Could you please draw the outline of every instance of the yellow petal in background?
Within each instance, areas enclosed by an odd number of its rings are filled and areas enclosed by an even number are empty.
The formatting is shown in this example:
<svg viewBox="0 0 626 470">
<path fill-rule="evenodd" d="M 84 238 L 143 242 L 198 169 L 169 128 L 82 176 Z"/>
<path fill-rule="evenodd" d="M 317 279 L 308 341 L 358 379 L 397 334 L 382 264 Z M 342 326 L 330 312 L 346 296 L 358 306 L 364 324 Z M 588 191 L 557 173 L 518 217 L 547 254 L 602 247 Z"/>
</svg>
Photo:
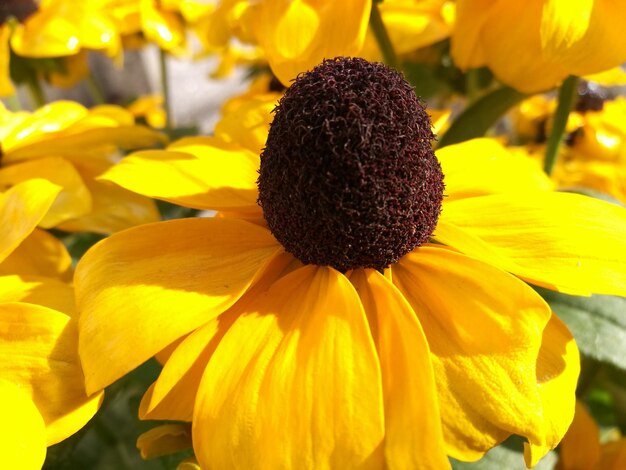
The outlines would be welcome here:
<svg viewBox="0 0 626 470">
<path fill-rule="evenodd" d="M 75 312 L 74 297 L 74 292 L 71 286 L 59 280 L 55 279 L 36 276 L 12 275 L 0 276 L 0 303 L 13 302 L 25 302 L 45 306 L 71 316 Z"/>
<path fill-rule="evenodd" d="M 626 296 L 626 241 L 623 236 L 626 231 L 626 210 L 618 206 L 585 196 L 561 192 L 527 193 L 524 197 L 506 194 L 485 196 L 454 201 L 446 204 L 440 218 L 442 222 L 452 224 L 488 245 L 490 250 L 506 261 L 506 265 L 501 265 L 496 258 L 486 259 L 532 283 L 575 295 L 588 295 L 595 293 Z M 471 256 L 479 257 L 485 253 L 476 251 L 477 246 L 466 238 L 459 237 L 449 238 L 437 230 L 437 239 Z"/>
<path fill-rule="evenodd" d="M 437 393 L 428 343 L 415 314 L 400 292 L 381 274 L 373 270 L 355 270 L 350 276 L 350 280 L 356 288 L 368 318 L 378 353 L 382 375 L 385 416 L 385 436 L 384 451 L 388 469 L 445 469 L 450 467 L 444 444 Z"/>
<path fill-rule="evenodd" d="M 273 118 L 272 111 L 276 106 L 281 95 L 280 93 L 266 93 L 247 97 L 238 97 L 230 100 L 224 104 L 220 121 L 215 126 L 215 136 L 224 141 L 238 144 L 258 155 L 264 147 L 268 135 L 269 125 Z"/>
<path fill-rule="evenodd" d="M 80 352 L 86 376 L 87 390 L 92 392 L 103 388 L 133 369 L 180 337 L 209 321 L 232 305 L 252 283 L 256 274 L 278 249 L 277 243 L 266 229 L 241 221 L 226 219 L 183 219 L 141 226 L 115 234 L 96 245 L 82 258 L 77 267 L 75 278 L 80 329 Z"/>
<path fill-rule="evenodd" d="M 189 425 L 177 424 L 166 424 L 154 428 L 141 434 L 137 440 L 137 446 L 143 459 L 150 459 L 179 452 L 192 447 L 191 430 Z"/>
<path fill-rule="evenodd" d="M 71 256 L 61 241 L 44 230 L 36 229 L 24 239 L 0 264 L 0 275 L 8 274 L 31 275 L 55 278 L 66 282 L 70 281 L 73 273 Z"/>
<path fill-rule="evenodd" d="M 143 195 L 165 200 L 177 204 L 198 209 L 233 210 L 256 213 L 259 209 L 256 201 L 258 196 L 256 184 L 259 156 L 233 144 L 227 144 L 215 138 L 198 138 L 182 139 L 165 151 L 141 151 L 127 157 L 104 174 L 101 178 Z"/>
<path fill-rule="evenodd" d="M 158 3 L 154 0 L 140 0 L 141 18 L 142 31 L 148 40 L 156 43 L 161 49 L 172 52 L 180 48 L 183 44 L 185 39 L 185 35 L 182 21 L 177 15 L 171 12 L 158 8 Z"/>
<path fill-rule="evenodd" d="M 63 9 L 63 4 L 68 2 L 62 1 L 48 2 L 52 7 L 40 9 L 37 13 L 27 18 L 25 22 L 17 24 L 11 38 L 11 47 L 16 54 L 26 57 L 44 58 L 65 56 L 77 53 L 80 49 L 80 40 L 78 28 L 73 22 L 76 18 L 59 15 L 59 9 Z"/>
<path fill-rule="evenodd" d="M 626 39 L 623 33 L 623 24 L 621 20 L 626 14 L 626 3 L 610 0 L 548 0 L 544 5 L 540 29 L 543 55 L 546 59 L 563 65 L 571 74 L 582 75 L 601 72 L 617 66 L 626 61 Z"/>
<path fill-rule="evenodd" d="M 576 403 L 575 391 L 580 371 L 580 364 L 579 351 L 572 335 L 564 323 L 553 313 L 544 331 L 541 347 L 537 361 L 537 380 L 543 408 L 543 419 L 546 432 L 542 441 L 526 443 L 524 452 L 526 463 L 529 468 L 535 466 L 546 453 L 557 446 L 570 427 L 574 414 Z"/>
<path fill-rule="evenodd" d="M 424 330 L 431 352 L 448 455 L 461 460 L 477 460 L 488 450 L 512 434 L 524 436 L 532 442 L 540 442 L 548 432 L 542 420 L 542 405 L 536 374 L 536 365 L 544 329 L 550 317 L 550 310 L 541 297 L 522 281 L 489 265 L 444 248 L 424 245 L 403 258 L 393 268 L 393 280 L 415 312 Z"/>
<path fill-rule="evenodd" d="M 436 155 L 440 162 L 445 179 L 445 203 L 459 199 L 489 194 L 510 193 L 518 193 L 522 194 L 529 191 L 548 190 L 554 188 L 548 176 L 543 172 L 538 163 L 520 154 L 512 153 L 495 139 L 479 138 L 448 146 L 436 151 Z"/>
<path fill-rule="evenodd" d="M 39 225 L 44 228 L 52 228 L 64 221 L 86 215 L 91 209 L 91 196 L 81 177 L 72 164 L 63 158 L 51 157 L 11 165 L 0 169 L 0 186 L 11 186 L 17 183 L 34 178 L 40 178 L 45 179 L 62 188 L 45 217 L 40 221 Z"/>
<path fill-rule="evenodd" d="M 263 297 L 238 318 L 220 342 L 203 376 L 194 411 L 193 434 L 195 455 L 203 468 L 379 468 L 383 467 L 381 445 L 384 437 L 383 404 L 380 370 L 375 348 L 358 295 L 347 279 L 335 270 L 325 267 L 305 266 L 278 280 Z"/>
<path fill-rule="evenodd" d="M 39 179 L 33 179 L 16 185 L 0 195 L 0 227 L 10 227 L 11 230 L 0 230 L 0 262 L 6 258 L 34 229 L 43 218 L 53 203 L 61 188 L 45 180 Z"/>
<path fill-rule="evenodd" d="M 10 78 L 10 71 L 9 67 L 10 55 L 9 47 L 10 27 L 7 25 L 0 25 L 0 96 L 4 97 L 13 95 L 16 92 Z"/>
<path fill-rule="evenodd" d="M 46 454 L 46 433 L 44 421 L 40 413 L 28 394 L 17 385 L 0 379 L 0 412 L 3 424 L 0 430 L 0 449 L 3 466 L 8 469 L 38 470 L 42 468 Z"/>
<path fill-rule="evenodd" d="M 452 21 L 448 14 L 449 10 L 453 7 L 453 3 L 446 0 L 415 1 L 411 0 L 387 0 L 379 4 L 381 16 L 397 54 L 405 54 L 433 44 L 449 37 L 452 29 Z M 360 55 L 365 58 L 372 61 L 381 61 L 382 58 L 379 47 L 370 28 L 366 37 L 365 43 Z"/>
<path fill-rule="evenodd" d="M 599 440 L 600 431 L 593 419 L 582 403 L 577 401 L 575 407 L 575 414 L 574 419 L 560 445 L 560 465 L 563 470 L 588 469 L 595 469 L 600 459 L 601 451 Z"/>
<path fill-rule="evenodd" d="M 257 39 L 263 48 L 272 71 L 284 85 L 288 86 L 298 73 L 309 70 L 326 58 L 355 55 L 359 52 L 363 44 L 368 23 L 372 0 L 346 0 L 342 1 L 326 0 L 273 0 L 262 2 L 259 6 L 259 19 L 256 32 Z"/>
<path fill-rule="evenodd" d="M 45 307 L 23 303 L 8 303 L 0 305 L 0 368 L 3 372 L 3 379 L 19 385 L 21 389 L 29 394 L 45 421 L 47 445 L 52 445 L 68 437 L 80 429 L 95 413 L 99 407 L 103 397 L 101 393 L 88 398 L 84 388 L 84 379 L 77 351 L 78 336 L 75 322 L 69 316 Z"/>
<path fill-rule="evenodd" d="M 486 60 L 481 39 L 481 30 L 485 22 L 488 21 L 494 1 L 490 0 L 457 0 L 456 5 L 456 21 L 452 30 L 451 43 L 451 53 L 455 63 L 459 67 L 464 70 L 479 67 L 486 65 Z"/>
<path fill-rule="evenodd" d="M 68 220 L 58 225 L 57 229 L 74 232 L 86 231 L 107 234 L 112 233 L 138 225 L 160 221 L 160 215 L 155 203 L 152 199 L 133 193 L 107 181 L 100 181 L 95 179 L 112 165 L 108 162 L 95 160 L 90 162 L 74 163 L 92 197 L 92 208 L 89 213 L 79 218 Z"/>
</svg>

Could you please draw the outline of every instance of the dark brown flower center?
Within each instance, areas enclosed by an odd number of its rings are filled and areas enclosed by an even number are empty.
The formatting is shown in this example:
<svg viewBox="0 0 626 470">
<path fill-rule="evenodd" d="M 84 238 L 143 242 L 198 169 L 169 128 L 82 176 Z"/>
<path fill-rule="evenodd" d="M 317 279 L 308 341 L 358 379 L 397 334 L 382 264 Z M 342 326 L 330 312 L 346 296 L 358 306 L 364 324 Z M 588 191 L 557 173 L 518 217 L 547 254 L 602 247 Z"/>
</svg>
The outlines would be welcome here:
<svg viewBox="0 0 626 470">
<path fill-rule="evenodd" d="M 258 183 L 260 204 L 269 228 L 284 248 L 304 263 L 331 266 L 342 272 L 357 268 L 373 268 L 381 270 L 429 239 L 435 227 L 441 208 L 444 187 L 442 171 L 430 144 L 434 138 L 429 117 L 409 83 L 398 73 L 381 64 L 357 58 L 336 58 L 326 60 L 311 71 L 300 75 L 287 90 L 277 106 L 261 161 Z"/>
</svg>

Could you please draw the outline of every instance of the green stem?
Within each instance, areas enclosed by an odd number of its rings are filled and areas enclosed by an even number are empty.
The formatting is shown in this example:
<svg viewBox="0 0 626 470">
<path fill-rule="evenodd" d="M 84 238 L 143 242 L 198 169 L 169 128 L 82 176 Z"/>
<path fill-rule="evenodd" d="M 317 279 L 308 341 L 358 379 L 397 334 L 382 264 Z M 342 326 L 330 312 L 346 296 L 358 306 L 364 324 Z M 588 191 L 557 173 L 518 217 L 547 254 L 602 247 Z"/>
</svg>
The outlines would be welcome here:
<svg viewBox="0 0 626 470">
<path fill-rule="evenodd" d="M 104 104 L 106 100 L 105 101 L 104 95 L 99 85 L 92 74 L 93 73 L 89 73 L 86 78 L 86 84 L 93 100 L 96 105 Z"/>
<path fill-rule="evenodd" d="M 370 14 L 369 25 L 374 35 L 377 42 L 385 63 L 389 66 L 397 70 L 400 70 L 400 64 L 386 28 L 382 20 L 377 0 L 372 1 L 371 13 Z"/>
<path fill-rule="evenodd" d="M 21 111 L 23 108 L 20 100 L 18 94 L 17 96 L 17 93 L 10 96 L 6 97 L 7 103 L 10 110 L 14 112 Z"/>
<path fill-rule="evenodd" d="M 172 117 L 171 110 L 170 93 L 169 88 L 167 68 L 167 52 L 160 48 L 160 70 L 161 84 L 164 103 L 164 107 L 166 115 L 166 129 L 172 129 L 173 127 Z"/>
<path fill-rule="evenodd" d="M 38 79 L 34 74 L 32 75 L 29 74 L 29 76 L 26 82 L 31 98 L 33 106 L 37 108 L 43 107 L 47 101 L 40 83 Z"/>
<path fill-rule="evenodd" d="M 574 76 L 570 76 L 564 80 L 559 90 L 557 108 L 554 116 L 552 128 L 546 146 L 546 151 L 544 163 L 544 169 L 547 174 L 550 175 L 555 165 L 570 111 L 572 108 L 576 95 L 578 82 L 578 78 Z"/>
</svg>

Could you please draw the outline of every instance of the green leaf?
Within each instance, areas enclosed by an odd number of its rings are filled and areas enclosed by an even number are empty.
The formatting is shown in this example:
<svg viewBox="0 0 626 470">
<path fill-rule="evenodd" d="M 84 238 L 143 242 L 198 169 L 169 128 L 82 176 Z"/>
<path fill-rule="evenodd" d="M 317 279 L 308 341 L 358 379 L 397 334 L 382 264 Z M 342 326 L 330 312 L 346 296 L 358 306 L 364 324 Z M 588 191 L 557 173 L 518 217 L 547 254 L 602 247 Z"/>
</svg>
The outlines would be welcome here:
<svg viewBox="0 0 626 470">
<path fill-rule="evenodd" d="M 439 140 L 439 148 L 449 145 L 462 142 L 470 139 L 484 136 L 489 129 L 494 125 L 499 118 L 507 112 L 510 108 L 528 96 L 510 87 L 502 87 L 480 98 L 462 112 L 454 121 L 448 130 Z"/>
<path fill-rule="evenodd" d="M 595 295 L 588 297 L 572 296 L 537 288 L 539 292 L 550 305 L 555 313 L 564 321 L 574 336 L 581 352 L 597 361 L 609 363 L 618 368 L 626 371 L 626 298 L 613 296 Z"/>
</svg>

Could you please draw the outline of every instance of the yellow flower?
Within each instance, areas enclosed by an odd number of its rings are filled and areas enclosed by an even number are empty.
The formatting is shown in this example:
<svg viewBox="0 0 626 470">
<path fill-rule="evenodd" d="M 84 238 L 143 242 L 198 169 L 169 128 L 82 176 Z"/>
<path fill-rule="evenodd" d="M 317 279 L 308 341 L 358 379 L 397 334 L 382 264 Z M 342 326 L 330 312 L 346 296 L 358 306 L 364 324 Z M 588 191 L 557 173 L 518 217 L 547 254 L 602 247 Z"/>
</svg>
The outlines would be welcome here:
<svg viewBox="0 0 626 470">
<path fill-rule="evenodd" d="M 591 105 L 602 108 L 595 110 L 583 110 L 570 113 L 566 129 L 569 136 L 568 145 L 562 147 L 551 177 L 559 188 L 585 188 L 607 194 L 626 204 L 626 127 L 624 123 L 626 119 L 626 99 L 619 97 L 614 100 L 602 101 L 597 100 Z M 514 123 L 519 136 L 532 142 L 527 147 L 517 150 L 542 163 L 545 152 L 545 138 L 550 129 L 552 116 L 555 108 L 554 100 L 549 100 L 542 96 L 534 96 L 521 104 L 514 114 Z M 583 96 L 581 104 L 585 104 Z"/>
<path fill-rule="evenodd" d="M 203 37 L 207 32 L 207 24 L 209 20 L 209 15 L 213 9 L 212 5 L 200 0 L 98 0 L 108 12 L 126 44 L 136 40 L 139 35 L 144 39 L 155 44 L 160 48 L 169 52 L 179 54 L 186 52 L 186 30 L 189 29 L 195 32 L 199 39 L 203 42 Z M 136 41 L 140 44 L 146 41 Z"/>
<path fill-rule="evenodd" d="M 626 3 L 609 0 L 532 0 L 521 2 L 514 0 L 458 0 L 455 27 L 452 36 L 452 55 L 456 64 L 463 69 L 488 66 L 499 80 L 524 92 L 531 93 L 552 88 L 569 75 L 584 75 L 598 73 L 617 66 L 626 61 L 626 41 L 621 20 L 626 14 Z"/>
<path fill-rule="evenodd" d="M 601 445 L 599 441 L 599 430 L 596 424 L 582 403 L 577 402 L 574 420 L 560 445 L 560 458 L 556 468 L 560 470 L 618 470 L 626 467 L 626 437 L 605 443 Z"/>
<path fill-rule="evenodd" d="M 511 434 L 527 437 L 526 462 L 534 465 L 566 432 L 574 413 L 574 391 L 579 369 L 578 351 L 569 331 L 529 286 L 507 271 L 538 285 L 578 294 L 599 292 L 625 295 L 626 211 L 615 206 L 578 195 L 552 192 L 550 181 L 527 159 L 513 155 L 491 140 L 478 140 L 440 150 L 437 156 L 445 175 L 446 193 L 433 237 L 439 244 L 386 246 L 396 219 L 375 226 L 373 221 L 407 209 L 387 193 L 422 181 L 419 216 L 419 233 L 427 240 L 430 234 L 421 224 L 434 226 L 442 190 L 439 165 L 432 152 L 428 124 L 411 88 L 387 69 L 355 58 L 327 62 L 297 80 L 280 101 L 262 157 L 247 148 L 212 137 L 189 137 L 173 144 L 166 150 L 135 153 L 107 172 L 104 178 L 139 193 L 194 208 L 220 211 L 219 217 L 176 220 L 133 228 L 113 235 L 92 248 L 79 263 L 75 276 L 80 333 L 79 349 L 90 393 L 102 389 L 157 353 L 166 362 L 158 380 L 149 389 L 140 405 L 141 418 L 192 421 L 194 450 L 202 468 L 299 468 L 303 467 L 448 468 L 447 456 L 473 461 Z M 428 170 L 420 176 L 409 173 L 416 152 Z M 397 151 L 403 136 L 420 150 Z M 385 165 L 395 165 L 395 158 L 409 158 L 396 174 Z M 309 167 L 325 161 L 337 163 L 317 172 Z M 405 179 L 379 184 L 389 174 Z M 413 112 L 400 112 L 396 99 Z M 303 265 L 300 259 L 328 259 Z"/>
<path fill-rule="evenodd" d="M 120 39 L 113 22 L 109 18 L 100 0 L 88 0 L 77 2 L 70 0 L 41 0 L 33 12 L 22 21 L 17 23 L 11 38 L 11 47 L 16 54 L 25 57 L 59 57 L 77 54 L 81 49 L 100 50 L 111 56 L 116 56 L 120 51 Z"/>
<path fill-rule="evenodd" d="M 32 113 L 22 112 L 13 113 L 0 107 L 0 135 L 2 154 L 0 170 L 0 187 L 7 187 L 32 178 L 44 178 L 60 186 L 63 190 L 39 225 L 45 228 L 57 228 L 70 231 L 87 231 L 107 233 L 139 224 L 159 220 L 159 215 L 152 201 L 95 179 L 114 164 L 117 147 L 133 148 L 150 146 L 165 139 L 162 135 L 142 126 L 135 125 L 132 115 L 124 109 L 114 106 L 99 106 L 89 110 L 74 102 L 55 102 Z"/>
<path fill-rule="evenodd" d="M 0 233 L 0 367 L 2 374 L 0 381 L 0 407 L 3 418 L 0 443 L 4 465 L 8 468 L 41 469 L 47 447 L 68 437 L 83 427 L 98 409 L 103 397 L 102 391 L 87 397 L 84 387 L 84 378 L 77 351 L 77 323 L 67 314 L 73 312 L 74 295 L 70 286 L 55 277 L 64 276 L 70 256 L 59 248 L 60 242 L 50 242 L 54 238 L 35 229 L 60 193 L 61 188 L 43 179 L 33 179 L 17 184 L 0 195 L 0 224 L 11 229 Z M 40 258 L 35 262 L 28 258 L 33 258 Z"/>
<path fill-rule="evenodd" d="M 0 96 L 7 96 L 13 94 L 12 86 L 10 82 L 8 65 L 10 56 L 9 47 L 18 56 L 29 58 L 51 58 L 64 59 L 65 67 L 69 72 L 65 78 L 62 74 L 54 74 L 56 83 L 64 84 L 73 84 L 85 75 L 84 51 L 89 50 L 101 51 L 112 57 L 119 56 L 121 49 L 121 41 L 115 24 L 105 7 L 104 0 L 86 0 L 79 2 L 72 0 L 44 0 L 36 2 L 32 0 L 9 0 L 0 15 Z M 72 57 L 83 52 L 79 57 Z M 11 24 L 5 22 L 12 20 Z"/>
<path fill-rule="evenodd" d="M 625 124 L 626 114 L 626 99 L 619 97 L 614 100 L 604 102 L 603 109 L 585 113 L 583 123 L 574 135 L 572 145 L 555 174 L 559 179 L 560 184 L 564 186 L 579 186 L 591 188 L 611 195 L 626 204 L 626 128 Z"/>
</svg>

